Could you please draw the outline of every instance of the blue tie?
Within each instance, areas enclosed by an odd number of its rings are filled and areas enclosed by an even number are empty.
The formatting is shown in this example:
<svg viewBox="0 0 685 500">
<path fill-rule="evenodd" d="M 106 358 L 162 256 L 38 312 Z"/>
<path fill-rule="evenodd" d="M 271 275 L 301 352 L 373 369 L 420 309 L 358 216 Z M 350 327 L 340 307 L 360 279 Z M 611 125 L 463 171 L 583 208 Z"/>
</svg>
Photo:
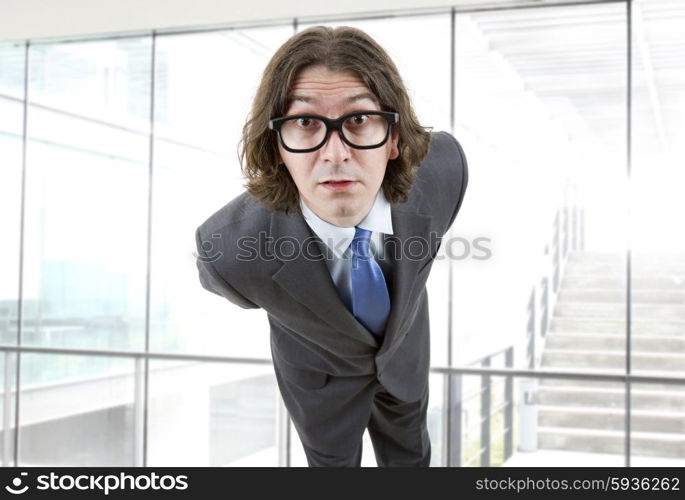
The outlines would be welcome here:
<svg viewBox="0 0 685 500">
<path fill-rule="evenodd" d="M 351 282 L 352 286 L 352 313 L 365 327 L 375 335 L 379 336 L 383 335 L 390 310 L 390 301 L 388 290 L 382 270 L 370 253 L 369 243 L 371 231 L 356 226 L 355 236 L 350 245 L 352 252 Z"/>
</svg>

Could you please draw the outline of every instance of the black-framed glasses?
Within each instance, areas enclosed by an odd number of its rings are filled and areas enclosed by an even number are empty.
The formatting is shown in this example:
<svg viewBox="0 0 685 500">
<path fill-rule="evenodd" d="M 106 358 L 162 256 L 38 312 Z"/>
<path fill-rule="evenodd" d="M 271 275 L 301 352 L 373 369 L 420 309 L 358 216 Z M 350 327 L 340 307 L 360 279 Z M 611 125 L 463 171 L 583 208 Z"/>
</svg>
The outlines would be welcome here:
<svg viewBox="0 0 685 500">
<path fill-rule="evenodd" d="M 347 145 L 357 149 L 370 149 L 377 148 L 385 144 L 390 135 L 392 125 L 399 122 L 399 114 L 395 112 L 377 111 L 357 111 L 343 115 L 336 119 L 331 119 L 320 115 L 310 114 L 300 114 L 271 119 L 268 123 L 268 128 L 277 132 L 282 145 L 287 151 L 297 153 L 306 153 L 315 151 L 323 146 L 328 139 L 331 130 L 336 130 Z"/>
</svg>

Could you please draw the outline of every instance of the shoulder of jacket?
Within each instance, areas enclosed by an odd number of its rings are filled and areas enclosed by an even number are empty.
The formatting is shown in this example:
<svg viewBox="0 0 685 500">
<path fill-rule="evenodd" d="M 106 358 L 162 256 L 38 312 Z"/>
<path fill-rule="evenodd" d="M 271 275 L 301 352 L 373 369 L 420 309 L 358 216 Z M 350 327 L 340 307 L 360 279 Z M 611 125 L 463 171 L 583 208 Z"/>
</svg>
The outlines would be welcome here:
<svg viewBox="0 0 685 500">
<path fill-rule="evenodd" d="M 459 147 L 455 138 L 447 132 L 441 131 L 436 132 L 431 132 L 431 138 L 428 153 L 417 169 L 417 177 L 415 188 L 421 191 L 433 191 L 448 187 L 444 184 L 449 181 L 449 176 L 453 171 L 455 163 L 455 157 L 459 163 L 460 154 Z"/>
<path fill-rule="evenodd" d="M 453 164 L 455 156 L 461 159 L 461 147 L 455 137 L 448 132 L 445 131 L 431 132 L 431 139 L 429 151 L 423 163 L 433 164 L 434 163 L 438 166 L 444 166 L 449 163 L 450 158 Z"/>
<path fill-rule="evenodd" d="M 234 198 L 225 205 L 211 215 L 199 226 L 200 234 L 205 235 L 219 233 L 223 233 L 229 231 L 244 235 L 244 231 L 257 232 L 261 229 L 268 229 L 271 214 L 271 210 L 258 200 L 252 196 L 249 192 L 244 191 Z"/>
</svg>

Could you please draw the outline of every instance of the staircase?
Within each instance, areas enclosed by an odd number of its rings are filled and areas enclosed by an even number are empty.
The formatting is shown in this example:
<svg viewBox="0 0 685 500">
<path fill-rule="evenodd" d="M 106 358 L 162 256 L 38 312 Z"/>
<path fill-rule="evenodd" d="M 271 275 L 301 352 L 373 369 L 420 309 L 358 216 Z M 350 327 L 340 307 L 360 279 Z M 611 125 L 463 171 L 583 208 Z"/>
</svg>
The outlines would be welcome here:
<svg viewBox="0 0 685 500">
<path fill-rule="evenodd" d="M 570 252 L 550 328 L 546 338 L 542 358 L 542 369 L 610 373 L 625 372 L 626 328 L 626 272 L 625 255 L 584 252 Z M 673 376 L 685 377 L 685 254 L 666 256 L 635 255 L 632 265 L 632 373 L 638 375 Z M 544 449 L 623 454 L 625 444 L 625 384 L 551 379 L 541 381 L 536 392 L 538 415 L 538 447 Z M 631 384 L 631 454 L 639 456 L 685 458 L 685 385 L 653 384 Z"/>
</svg>

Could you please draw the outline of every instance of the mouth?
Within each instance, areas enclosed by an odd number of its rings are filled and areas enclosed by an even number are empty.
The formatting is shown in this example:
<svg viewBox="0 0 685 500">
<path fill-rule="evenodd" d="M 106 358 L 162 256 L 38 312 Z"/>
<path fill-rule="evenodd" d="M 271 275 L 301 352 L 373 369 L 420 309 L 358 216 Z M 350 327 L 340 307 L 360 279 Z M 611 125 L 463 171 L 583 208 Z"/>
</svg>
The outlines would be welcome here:
<svg viewBox="0 0 685 500">
<path fill-rule="evenodd" d="M 345 190 L 350 188 L 354 186 L 358 181 L 349 179 L 333 179 L 335 180 L 330 180 L 319 183 L 324 187 L 328 189 L 337 191 L 341 190 Z"/>
</svg>

